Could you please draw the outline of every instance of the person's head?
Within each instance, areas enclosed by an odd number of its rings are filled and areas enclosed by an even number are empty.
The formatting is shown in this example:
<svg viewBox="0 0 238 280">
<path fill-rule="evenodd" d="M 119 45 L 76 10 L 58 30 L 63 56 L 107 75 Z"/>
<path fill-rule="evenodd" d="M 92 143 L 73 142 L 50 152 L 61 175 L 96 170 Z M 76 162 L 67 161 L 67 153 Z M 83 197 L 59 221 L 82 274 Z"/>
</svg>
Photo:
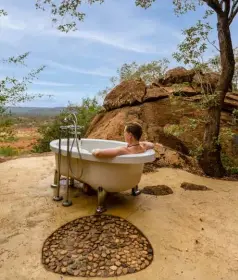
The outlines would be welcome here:
<svg viewBox="0 0 238 280">
<path fill-rule="evenodd" d="M 128 142 L 130 142 L 134 140 L 139 141 L 141 137 L 142 133 L 142 127 L 137 123 L 130 123 L 126 124 L 124 132 L 125 141 Z"/>
</svg>

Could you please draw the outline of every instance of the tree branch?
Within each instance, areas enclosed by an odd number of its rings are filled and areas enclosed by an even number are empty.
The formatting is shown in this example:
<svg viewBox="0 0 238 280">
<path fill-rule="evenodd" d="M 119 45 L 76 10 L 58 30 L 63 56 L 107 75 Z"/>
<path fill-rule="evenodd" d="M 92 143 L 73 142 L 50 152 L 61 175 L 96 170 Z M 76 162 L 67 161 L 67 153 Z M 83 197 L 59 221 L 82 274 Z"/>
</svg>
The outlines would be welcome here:
<svg viewBox="0 0 238 280">
<path fill-rule="evenodd" d="M 218 14 L 223 14 L 223 10 L 222 9 L 219 2 L 217 1 L 219 0 L 203 0 L 203 2 L 204 2 Z"/>
<path fill-rule="evenodd" d="M 209 43 L 220 53 L 220 49 L 212 42 L 210 41 L 208 37 L 206 38 Z"/>
<path fill-rule="evenodd" d="M 225 11 L 224 11 L 228 18 L 230 11 L 230 4 L 231 0 L 225 0 L 223 1 L 225 4 Z"/>
<path fill-rule="evenodd" d="M 237 14 L 238 12 L 238 0 L 234 0 L 233 3 L 229 18 L 229 25 L 230 25 Z"/>
</svg>

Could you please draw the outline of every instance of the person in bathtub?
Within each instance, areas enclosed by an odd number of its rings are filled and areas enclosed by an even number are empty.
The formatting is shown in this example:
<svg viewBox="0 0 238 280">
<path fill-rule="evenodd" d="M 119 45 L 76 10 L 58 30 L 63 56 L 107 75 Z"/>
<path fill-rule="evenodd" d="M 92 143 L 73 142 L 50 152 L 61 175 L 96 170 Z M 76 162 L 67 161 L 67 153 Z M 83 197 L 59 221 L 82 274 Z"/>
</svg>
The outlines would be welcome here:
<svg viewBox="0 0 238 280">
<path fill-rule="evenodd" d="M 100 158 L 110 157 L 114 157 L 122 155 L 131 154 L 135 154 L 142 153 L 149 149 L 153 149 L 154 148 L 154 144 L 150 142 L 145 142 L 147 141 L 140 142 L 140 139 L 142 135 L 142 128 L 139 124 L 135 123 L 130 123 L 125 126 L 124 133 L 125 142 L 127 142 L 127 146 L 113 148 L 103 149 L 96 149 L 92 150 L 92 154 L 96 157 L 102 157 Z M 157 143 L 156 145 L 162 146 L 163 145 Z"/>
</svg>

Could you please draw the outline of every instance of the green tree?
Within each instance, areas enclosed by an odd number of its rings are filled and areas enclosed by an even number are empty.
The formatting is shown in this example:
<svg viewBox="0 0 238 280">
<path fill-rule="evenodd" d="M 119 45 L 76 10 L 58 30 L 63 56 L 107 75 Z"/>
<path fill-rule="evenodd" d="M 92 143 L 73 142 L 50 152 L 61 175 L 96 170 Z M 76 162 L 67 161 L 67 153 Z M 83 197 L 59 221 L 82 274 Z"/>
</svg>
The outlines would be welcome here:
<svg viewBox="0 0 238 280">
<path fill-rule="evenodd" d="M 172 0 L 175 10 L 175 14 L 179 15 L 187 13 L 189 11 L 195 11 L 199 5 L 204 5 L 207 11 L 205 15 L 215 14 L 217 19 L 217 31 L 221 64 L 221 75 L 214 96 L 214 101 L 208 109 L 208 120 L 205 127 L 203 146 L 203 151 L 200 163 L 206 174 L 213 176 L 221 177 L 225 174 L 225 170 L 222 165 L 220 153 L 221 149 L 218 140 L 220 128 L 220 123 L 221 109 L 223 105 L 226 94 L 231 84 L 234 73 L 235 63 L 230 30 L 230 26 L 232 23 L 238 12 L 238 0 Z M 52 0 L 37 0 L 37 8 L 44 8 L 45 5 L 50 5 L 54 23 L 58 24 L 58 19 L 69 15 L 72 18 L 67 23 L 58 25 L 59 29 L 66 32 L 76 29 L 76 20 L 82 21 L 86 15 L 80 10 L 82 2 L 81 0 L 62 0 L 55 2 Z M 148 8 L 157 0 L 135 0 L 135 4 L 143 8 Z M 105 2 L 105 0 L 86 0 L 88 4 L 101 3 Z"/>
<path fill-rule="evenodd" d="M 20 102 L 25 102 L 41 96 L 40 94 L 34 95 L 28 93 L 28 87 L 32 82 L 44 68 L 44 65 L 39 68 L 31 70 L 28 74 L 20 79 L 13 77 L 7 76 L 0 80 L 0 141 L 5 139 L 12 138 L 13 134 L 13 130 L 11 128 L 12 122 L 7 116 L 7 107 L 14 105 Z M 29 55 L 29 51 L 21 55 L 9 57 L 8 59 L 2 59 L 0 62 L 4 64 L 22 65 L 26 66 L 25 62 Z M 7 12 L 3 10 L 0 10 L 0 16 L 6 16 Z"/>
<path fill-rule="evenodd" d="M 105 97 L 111 89 L 121 82 L 126 80 L 130 80 L 141 79 L 148 85 L 152 84 L 154 82 L 160 78 L 164 76 L 165 73 L 168 68 L 169 60 L 165 58 L 163 58 L 163 59 L 146 63 L 142 64 L 137 64 L 136 62 L 128 63 L 124 63 L 121 67 L 117 69 L 117 76 L 113 77 L 110 78 L 110 81 L 111 85 L 98 93 L 100 97 L 105 98 Z"/>
<path fill-rule="evenodd" d="M 118 75 L 119 77 L 119 81 L 121 82 L 125 80 L 136 79 L 141 79 L 148 85 L 162 77 L 163 77 L 168 67 L 169 62 L 168 59 L 164 58 L 165 59 L 150 62 L 139 65 L 135 62 L 133 62 L 129 64 L 126 63 L 122 65 L 120 69 L 117 70 Z"/>
<path fill-rule="evenodd" d="M 215 56 L 209 59 L 207 63 L 208 70 L 211 71 L 217 72 L 221 74 L 221 62 L 220 57 L 219 55 L 215 55 Z M 233 75 L 232 85 L 232 89 L 234 90 L 238 90 L 238 47 L 237 47 L 233 50 L 234 52 L 235 64 L 234 77 Z"/>
</svg>

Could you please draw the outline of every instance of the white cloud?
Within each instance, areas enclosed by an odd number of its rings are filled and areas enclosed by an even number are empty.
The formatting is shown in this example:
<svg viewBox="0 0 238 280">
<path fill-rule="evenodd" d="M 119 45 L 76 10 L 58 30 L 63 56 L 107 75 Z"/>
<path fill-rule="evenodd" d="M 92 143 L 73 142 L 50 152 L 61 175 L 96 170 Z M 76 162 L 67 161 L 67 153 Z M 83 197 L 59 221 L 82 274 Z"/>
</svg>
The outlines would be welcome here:
<svg viewBox="0 0 238 280">
<path fill-rule="evenodd" d="M 22 20 L 14 19 L 8 15 L 6 16 L 4 16 L 0 17 L 0 23 L 1 29 L 5 29 L 20 30 L 24 30 L 26 27 L 26 25 Z"/>
<path fill-rule="evenodd" d="M 71 32 L 66 34 L 59 31 L 53 30 L 45 32 L 45 35 L 52 36 L 52 35 L 62 37 L 84 39 L 95 42 L 107 45 L 124 50 L 140 53 L 161 53 L 155 48 L 157 47 L 153 45 L 149 45 L 141 42 L 135 41 L 136 42 L 131 41 L 127 38 L 123 38 L 123 34 L 117 34 L 103 33 L 99 31 L 90 31 L 92 30 L 84 31 L 77 31 Z"/>
<path fill-rule="evenodd" d="M 35 81 L 31 84 L 38 85 L 47 86 L 64 87 L 68 87 L 68 86 L 70 87 L 75 85 L 76 84 L 64 83 L 56 82 L 46 81 L 42 81 L 38 80 L 40 81 Z"/>
<path fill-rule="evenodd" d="M 155 39 L 160 37 L 160 34 L 169 34 L 177 40 L 179 36 L 179 32 L 166 25 L 153 20 L 144 19 L 141 21 L 138 17 L 125 18 L 121 21 L 120 14 L 113 24 L 116 30 L 110 30 L 112 26 L 108 25 L 98 30 L 99 23 L 95 18 L 95 23 L 91 24 L 88 16 L 85 26 L 81 23 L 82 30 L 78 30 L 74 32 L 70 32 L 66 34 L 59 31 L 54 27 L 52 25 L 49 17 L 38 11 L 33 14 L 25 10 L 17 11 L 12 9 L 9 16 L 0 18 L 1 29 L 11 31 L 19 31 L 22 35 L 20 38 L 24 39 L 24 35 L 28 36 L 55 37 L 62 37 L 76 39 L 82 39 L 85 41 L 99 43 L 123 50 L 137 53 L 152 54 L 164 54 L 168 53 L 168 49 L 158 49 L 158 43 L 148 41 L 148 36 L 152 36 Z M 7 41 L 6 34 L 0 40 Z M 13 37 L 10 31 L 9 37 Z M 129 16 L 131 14 L 127 11 Z"/>
<path fill-rule="evenodd" d="M 65 64 L 60 63 L 49 60 L 48 60 L 43 63 L 47 65 L 45 66 L 48 66 L 59 69 L 76 73 L 84 74 L 89 75 L 99 76 L 104 77 L 110 77 L 114 75 L 114 73 L 113 71 L 106 68 L 97 68 L 93 70 L 89 70 L 83 69 Z"/>
</svg>

